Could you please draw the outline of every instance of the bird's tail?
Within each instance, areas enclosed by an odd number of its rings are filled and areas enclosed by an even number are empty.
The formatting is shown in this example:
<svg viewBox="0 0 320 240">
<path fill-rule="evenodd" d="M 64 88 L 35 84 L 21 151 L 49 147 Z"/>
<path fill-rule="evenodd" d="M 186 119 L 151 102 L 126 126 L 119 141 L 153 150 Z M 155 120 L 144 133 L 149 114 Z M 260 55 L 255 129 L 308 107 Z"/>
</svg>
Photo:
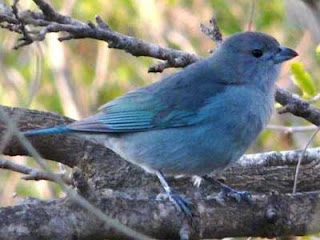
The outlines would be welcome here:
<svg viewBox="0 0 320 240">
<path fill-rule="evenodd" d="M 30 130 L 23 132 L 24 136 L 39 136 L 55 134 L 69 133 L 73 131 L 65 126 L 57 126 L 55 127 L 50 128 L 36 129 Z"/>
</svg>

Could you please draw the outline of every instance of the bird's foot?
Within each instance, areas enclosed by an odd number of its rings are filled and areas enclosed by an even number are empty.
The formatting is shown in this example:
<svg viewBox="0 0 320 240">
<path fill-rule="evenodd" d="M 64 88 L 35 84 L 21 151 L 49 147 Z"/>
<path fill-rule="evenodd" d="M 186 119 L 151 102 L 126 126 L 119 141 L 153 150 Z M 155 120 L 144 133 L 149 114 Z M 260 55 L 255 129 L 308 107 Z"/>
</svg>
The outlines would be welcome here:
<svg viewBox="0 0 320 240">
<path fill-rule="evenodd" d="M 192 217 L 192 213 L 190 209 L 191 202 L 188 200 L 184 198 L 177 193 L 173 191 L 172 190 L 169 194 L 169 198 L 170 200 L 175 206 L 178 210 L 180 212 L 181 212 L 185 213 L 188 217 Z"/>
<path fill-rule="evenodd" d="M 162 193 L 157 195 L 156 200 L 160 201 L 169 199 L 174 205 L 179 212 L 183 212 L 185 214 L 189 217 L 192 217 L 192 213 L 190 209 L 191 202 L 188 200 L 179 195 L 177 192 L 171 190 L 171 192 L 167 194 L 168 193 Z"/>
<path fill-rule="evenodd" d="M 182 197 L 177 193 L 171 189 L 166 180 L 163 174 L 159 171 L 157 171 L 156 174 L 161 184 L 168 196 L 170 201 L 173 203 L 178 210 L 179 212 L 183 212 L 186 216 L 191 217 L 192 217 L 192 213 L 189 207 L 191 204 L 191 202 L 187 200 Z"/>
<path fill-rule="evenodd" d="M 231 198 L 237 201 L 237 202 L 244 201 L 245 201 L 251 204 L 252 202 L 252 197 L 251 193 L 244 191 L 238 191 L 221 182 L 213 177 L 211 177 L 207 175 L 206 175 L 202 177 L 203 179 L 212 184 L 219 187 L 221 190 L 221 191 L 217 197 L 208 196 L 209 200 L 210 198 L 214 198 L 219 202 L 224 205 L 226 197 L 227 198 Z"/>
<path fill-rule="evenodd" d="M 250 203 L 252 203 L 252 197 L 251 193 L 250 193 L 246 191 L 238 191 L 230 187 L 225 185 L 226 186 L 222 186 L 222 189 L 218 196 L 219 198 L 224 200 L 226 198 L 230 198 L 236 200 L 237 202 L 244 201 Z"/>
</svg>

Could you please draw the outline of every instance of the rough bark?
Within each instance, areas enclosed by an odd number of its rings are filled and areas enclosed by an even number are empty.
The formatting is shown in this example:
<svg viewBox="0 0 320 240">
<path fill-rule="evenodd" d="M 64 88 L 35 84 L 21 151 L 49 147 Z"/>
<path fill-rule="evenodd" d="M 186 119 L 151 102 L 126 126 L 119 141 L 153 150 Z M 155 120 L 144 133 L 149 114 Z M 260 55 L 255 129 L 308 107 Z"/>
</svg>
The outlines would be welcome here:
<svg viewBox="0 0 320 240">
<path fill-rule="evenodd" d="M 247 236 L 268 237 L 295 235 L 304 235 L 308 233 L 316 233 L 320 231 L 320 210 L 319 212 L 320 195 L 314 192 L 293 195 L 283 195 L 271 194 L 263 196 L 254 196 L 254 203 L 250 204 L 243 202 L 237 203 L 233 201 L 229 201 L 222 205 L 214 199 L 208 200 L 199 198 L 194 201 L 194 211 L 195 215 L 192 222 L 193 229 L 196 234 L 195 239 L 204 238 L 243 237 Z M 20 239 L 29 240 L 45 239 L 66 240 L 105 239 L 124 239 L 124 236 L 105 225 L 87 212 L 66 199 L 49 201 L 38 201 L 0 209 L 0 240 L 16 240 Z M 162 201 L 155 201 L 152 195 L 150 199 L 140 198 L 131 199 L 113 193 L 106 196 L 100 197 L 96 204 L 109 216 L 116 217 L 119 221 L 136 230 L 158 239 L 179 239 L 179 232 L 184 223 L 181 215 L 177 214 L 175 209 L 170 203 Z"/>
</svg>

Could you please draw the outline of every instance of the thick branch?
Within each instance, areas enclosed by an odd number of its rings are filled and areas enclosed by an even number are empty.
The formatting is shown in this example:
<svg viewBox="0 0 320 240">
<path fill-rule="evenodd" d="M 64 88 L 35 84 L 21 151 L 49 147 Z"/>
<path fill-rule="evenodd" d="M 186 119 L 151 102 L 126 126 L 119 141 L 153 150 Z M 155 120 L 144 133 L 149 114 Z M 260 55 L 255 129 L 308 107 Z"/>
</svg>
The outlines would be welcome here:
<svg viewBox="0 0 320 240">
<path fill-rule="evenodd" d="M 292 190 L 294 179 L 294 175 L 298 160 L 303 150 L 292 150 L 294 151 L 271 152 L 255 154 L 245 155 L 230 169 L 221 174 L 225 178 L 227 182 L 240 189 L 249 189 L 254 192 L 268 192 L 273 190 L 284 193 L 285 192 L 292 192 Z M 305 153 L 299 173 L 298 180 L 298 191 L 303 192 L 319 190 L 320 186 L 320 176 L 318 168 L 320 167 L 320 163 L 319 159 L 320 153 L 320 148 L 309 148 Z"/>
<path fill-rule="evenodd" d="M 303 235 L 320 232 L 320 210 L 319 212 L 320 196 L 317 192 L 293 195 L 279 195 L 273 194 L 261 197 L 256 197 L 251 205 L 245 202 L 237 203 L 229 200 L 224 206 L 213 200 L 194 199 L 193 203 L 195 216 L 193 222 L 195 230 L 195 239 L 202 238 L 245 237 L 249 236 L 266 237 L 271 237 L 291 235 Z M 17 206 L 0 209 L 0 240 L 8 239 L 12 240 L 19 239 L 31 240 L 44 239 L 67 240 L 80 239 L 121 239 L 123 236 L 97 221 L 93 216 L 66 200 L 55 200 L 46 202 L 38 202 L 34 204 L 25 203 Z M 177 239 L 182 224 L 183 218 L 177 214 L 176 210 L 170 202 L 155 201 L 153 196 L 148 199 L 137 199 L 139 192 L 131 196 L 126 193 L 126 197 L 114 193 L 99 200 L 99 205 L 108 216 L 113 216 L 131 228 L 158 239 Z"/>
</svg>

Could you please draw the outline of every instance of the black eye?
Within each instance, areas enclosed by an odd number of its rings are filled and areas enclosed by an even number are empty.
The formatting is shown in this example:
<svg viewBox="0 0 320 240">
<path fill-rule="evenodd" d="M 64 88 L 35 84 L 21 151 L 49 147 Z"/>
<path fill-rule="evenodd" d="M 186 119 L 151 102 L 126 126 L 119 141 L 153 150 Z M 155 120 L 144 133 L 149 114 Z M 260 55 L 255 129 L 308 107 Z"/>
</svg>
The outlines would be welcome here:
<svg viewBox="0 0 320 240">
<path fill-rule="evenodd" d="M 252 50 L 252 55 L 257 58 L 259 58 L 263 55 L 263 51 L 259 49 L 256 49 Z"/>
</svg>

